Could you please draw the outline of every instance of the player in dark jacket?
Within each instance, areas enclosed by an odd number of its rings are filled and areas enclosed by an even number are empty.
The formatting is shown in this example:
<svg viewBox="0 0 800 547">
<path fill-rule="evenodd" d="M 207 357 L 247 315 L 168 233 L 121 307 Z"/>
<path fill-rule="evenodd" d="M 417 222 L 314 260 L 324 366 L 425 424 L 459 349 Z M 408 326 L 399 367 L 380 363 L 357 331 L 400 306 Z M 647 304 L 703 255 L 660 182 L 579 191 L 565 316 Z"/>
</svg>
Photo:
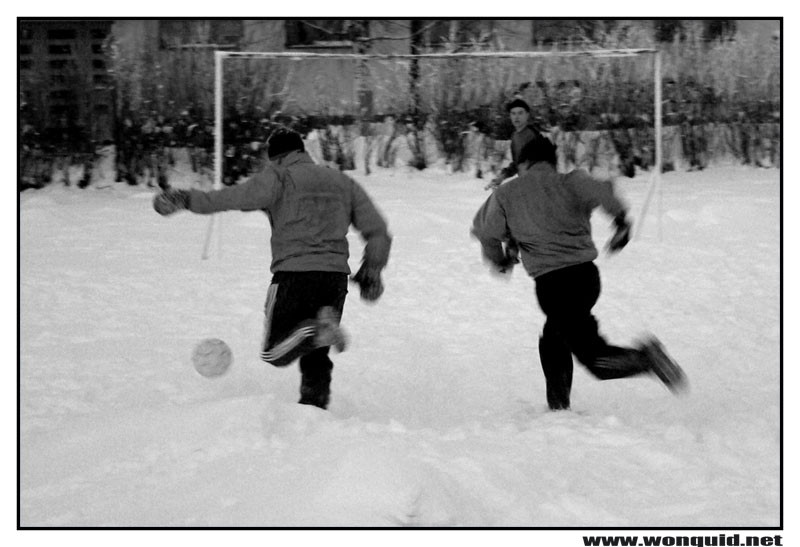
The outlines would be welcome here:
<svg viewBox="0 0 800 547">
<path fill-rule="evenodd" d="M 494 189 L 508 179 L 518 174 L 518 167 L 519 157 L 522 150 L 527 143 L 540 136 L 540 132 L 531 124 L 530 115 L 530 107 L 523 99 L 515 99 L 506 106 L 510 120 L 515 130 L 511 137 L 511 142 L 510 144 L 512 159 L 511 163 L 500 171 L 500 172 L 486 187 L 486 189 Z"/>
<path fill-rule="evenodd" d="M 593 261 L 599 256 L 592 238 L 590 218 L 593 210 L 599 206 L 615 219 L 616 232 L 607 246 L 610 252 L 620 251 L 628 243 L 630 228 L 625 206 L 615 193 L 611 181 L 597 180 L 581 169 L 561 175 L 556 170 L 556 148 L 546 137 L 537 137 L 526 145 L 519 156 L 520 176 L 496 189 L 474 217 L 472 232 L 481 242 L 484 257 L 496 271 L 507 274 L 513 267 L 513 262 L 504 253 L 503 244 L 513 237 L 519 246 L 523 266 L 535 281 L 537 300 L 547 319 L 539 343 L 539 355 L 546 380 L 548 405 L 552 410 L 569 409 L 574 355 L 596 377 L 603 380 L 630 376 L 643 373 L 653 373 L 673 392 L 682 391 L 687 384 L 682 369 L 669 358 L 656 338 L 651 336 L 636 349 L 611 346 L 600 334 L 592 310 L 600 294 L 600 275 Z"/>
<path fill-rule="evenodd" d="M 272 134 L 267 144 L 270 165 L 240 184 L 213 191 L 185 190 L 168 190 L 155 196 L 154 208 L 164 216 L 181 209 L 203 214 L 229 210 L 263 210 L 271 221 L 272 277 L 265 306 L 265 327 L 261 359 L 281 368 L 298 359 L 302 377 L 300 403 L 326 408 L 329 400 L 332 363 L 328 356 L 330 345 L 343 352 L 346 340 L 339 323 L 347 292 L 349 252 L 347 234 L 351 225 L 360 232 L 366 242 L 361 267 L 353 279 L 360 285 L 362 299 L 376 301 L 383 292 L 381 272 L 388 262 L 391 241 L 386 222 L 362 187 L 351 178 L 336 170 L 316 165 L 306 153 L 300 134 L 280 128 Z"/>
<path fill-rule="evenodd" d="M 510 120 L 515 129 L 511 139 L 511 149 L 512 161 L 484 188 L 494 190 L 506 180 L 517 175 L 519 158 L 524 147 L 533 140 L 541 136 L 538 130 L 530 124 L 530 107 L 524 100 L 517 98 L 506 105 Z M 511 238 L 506 244 L 507 257 L 514 263 L 518 263 L 519 250 L 515 241 Z"/>
</svg>

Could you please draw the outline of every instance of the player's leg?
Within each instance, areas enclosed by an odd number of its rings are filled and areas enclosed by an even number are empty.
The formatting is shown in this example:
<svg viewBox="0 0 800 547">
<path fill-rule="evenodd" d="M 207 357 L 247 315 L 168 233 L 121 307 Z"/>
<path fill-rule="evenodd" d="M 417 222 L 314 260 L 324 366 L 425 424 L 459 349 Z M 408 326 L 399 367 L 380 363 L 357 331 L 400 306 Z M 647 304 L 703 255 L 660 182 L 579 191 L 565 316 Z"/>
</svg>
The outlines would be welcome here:
<svg viewBox="0 0 800 547">
<path fill-rule="evenodd" d="M 564 343 L 582 364 L 596 377 L 603 380 L 625 377 L 645 372 L 647 368 L 647 359 L 642 351 L 612 346 L 600 335 L 597 322 L 591 312 L 600 294 L 600 279 L 598 270 L 593 263 L 588 262 L 545 274 L 536 279 L 536 289 L 539 302 L 553 330 L 559 333 Z"/>
<path fill-rule="evenodd" d="M 552 279 L 543 284 L 537 278 L 537 295 L 542 294 L 547 308 L 548 322 L 552 321 L 573 354 L 597 378 L 603 380 L 622 378 L 645 373 L 655 374 L 670 390 L 677 393 L 686 389 L 686 378 L 682 370 L 669 356 L 655 337 L 651 337 L 636 348 L 620 347 L 609 344 L 599 333 L 597 322 L 591 311 L 600 293 L 600 279 L 598 270 L 592 262 L 557 271 Z"/>
<path fill-rule="evenodd" d="M 333 364 L 328 355 L 331 345 L 341 352 L 345 345 L 344 335 L 339 325 L 345 302 L 347 291 L 347 276 L 324 273 L 312 278 L 312 282 L 317 288 L 317 294 L 313 305 L 319 309 L 316 317 L 317 325 L 316 343 L 319 347 L 301 357 L 299 364 L 301 373 L 300 404 L 310 404 L 324 409 L 328 407 Z"/>
<path fill-rule="evenodd" d="M 296 359 L 318 348 L 334 345 L 339 349 L 344 349 L 343 338 L 338 323 L 347 290 L 347 275 L 327 272 L 277 272 L 274 277 L 268 291 L 265 307 L 264 333 L 261 356 L 262 360 L 279 367 L 288 365 Z"/>
<path fill-rule="evenodd" d="M 539 351 L 540 361 L 546 380 L 546 392 L 548 405 L 551 410 L 564 410 L 570 408 L 570 399 L 573 371 L 573 362 L 572 355 L 568 347 L 552 323 L 548 321 L 545 325 L 542 335 L 539 340 Z"/>
<path fill-rule="evenodd" d="M 302 356 L 299 361 L 299 366 L 301 373 L 300 398 L 298 403 L 316 406 L 323 409 L 327 408 L 330 396 L 330 387 L 333 364 L 328 356 L 330 347 L 320 347 Z"/>
<path fill-rule="evenodd" d="M 268 290 L 264 311 L 264 332 L 262 342 L 261 360 L 278 367 L 287 366 L 301 356 L 314 349 L 313 340 L 316 332 L 313 313 L 304 298 L 300 274 L 291 272 L 280 272 L 275 274 Z"/>
</svg>

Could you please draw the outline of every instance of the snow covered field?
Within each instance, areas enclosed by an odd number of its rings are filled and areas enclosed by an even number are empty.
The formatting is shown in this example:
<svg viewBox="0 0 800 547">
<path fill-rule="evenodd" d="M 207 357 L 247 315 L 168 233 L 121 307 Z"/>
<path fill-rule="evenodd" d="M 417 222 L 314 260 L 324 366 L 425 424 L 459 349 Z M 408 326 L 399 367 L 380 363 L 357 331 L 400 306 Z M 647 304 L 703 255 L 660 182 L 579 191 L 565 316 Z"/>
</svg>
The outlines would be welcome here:
<svg viewBox="0 0 800 547">
<path fill-rule="evenodd" d="M 20 195 L 20 524 L 25 527 L 712 527 L 772 527 L 780 525 L 780 172 L 776 169 L 718 167 L 704 172 L 664 174 L 661 222 L 657 200 L 650 206 L 641 235 L 618 256 L 598 259 L 605 289 L 596 310 L 602 332 L 614 343 L 628 344 L 647 331 L 656 333 L 690 377 L 691 394 L 677 399 L 650 377 L 600 383 L 576 366 L 572 412 L 548 413 L 536 347 L 543 317 L 535 302 L 532 282 L 519 268 L 508 281 L 490 276 L 468 231 L 473 214 L 487 196 L 482 181 L 462 175 L 380 171 L 368 177 L 356 175 L 386 214 L 395 239 L 383 299 L 376 305 L 363 304 L 352 289 L 342 321 L 352 337 L 350 350 L 336 356 L 329 412 L 296 404 L 299 375 L 296 365 L 278 370 L 258 361 L 263 304 L 269 280 L 269 225 L 263 213 L 222 213 L 208 261 L 200 258 L 209 218 L 185 213 L 162 219 L 151 208 L 151 190 L 121 185 L 81 190 L 56 186 Z M 212 380 L 199 376 L 188 361 L 192 347 L 202 337 L 224 338 L 234 350 L 234 364 L 226 376 Z M 643 177 L 618 181 L 637 224 L 650 179 Z M 610 219 L 597 212 L 594 231 L 600 247 L 610 234 Z M 359 262 L 362 242 L 352 234 L 351 267 Z"/>
</svg>

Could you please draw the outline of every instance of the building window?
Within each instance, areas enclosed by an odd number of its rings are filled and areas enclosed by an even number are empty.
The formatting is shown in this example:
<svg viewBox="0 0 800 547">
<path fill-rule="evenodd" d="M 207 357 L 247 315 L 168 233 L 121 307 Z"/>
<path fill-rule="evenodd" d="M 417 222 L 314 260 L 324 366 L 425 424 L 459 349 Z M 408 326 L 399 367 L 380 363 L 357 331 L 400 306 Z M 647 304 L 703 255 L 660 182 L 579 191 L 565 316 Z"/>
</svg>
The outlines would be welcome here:
<svg viewBox="0 0 800 547">
<path fill-rule="evenodd" d="M 24 70 L 28 70 L 32 68 L 32 61 L 30 60 L 20 60 L 19 65 L 20 69 Z"/>
<path fill-rule="evenodd" d="M 488 42 L 493 36 L 493 29 L 490 21 L 479 20 L 441 20 L 437 21 L 425 21 L 425 25 L 431 25 L 427 33 L 427 46 L 433 49 L 448 47 L 467 47 Z"/>
<path fill-rule="evenodd" d="M 49 95 L 52 100 L 69 102 L 73 102 L 75 99 L 75 93 L 71 90 L 54 90 L 56 91 L 51 91 Z"/>
<path fill-rule="evenodd" d="M 91 39 L 98 40 L 103 40 L 107 37 L 108 33 L 109 32 L 105 29 L 93 29 L 90 31 L 90 35 Z"/>
<path fill-rule="evenodd" d="M 67 44 L 52 44 L 48 46 L 48 53 L 51 55 L 72 55 L 72 49 L 71 45 Z"/>
<path fill-rule="evenodd" d="M 704 39 L 708 41 L 713 41 L 720 40 L 724 41 L 733 39 L 736 33 L 737 29 L 736 21 L 731 19 L 714 19 L 704 21 Z"/>
<path fill-rule="evenodd" d="M 287 20 L 285 24 L 286 38 L 286 48 L 306 47 L 351 48 L 355 39 L 368 36 L 368 21 L 317 19 L 309 19 L 307 20 Z"/>
<path fill-rule="evenodd" d="M 664 42 L 666 43 L 674 41 L 676 37 L 681 40 L 685 40 L 685 32 L 683 27 L 683 23 L 679 20 L 673 19 L 658 19 L 654 21 L 655 38 L 659 42 Z"/>
<path fill-rule="evenodd" d="M 92 67 L 95 69 L 101 69 L 101 70 L 106 68 L 106 64 L 104 60 L 100 59 L 96 59 L 92 60 Z"/>
<path fill-rule="evenodd" d="M 20 44 L 19 47 L 19 54 L 22 55 L 28 55 L 32 54 L 32 45 L 30 44 Z"/>
<path fill-rule="evenodd" d="M 541 45 L 562 44 L 570 42 L 583 41 L 593 41 L 596 34 L 599 20 L 584 20 L 536 19 L 532 21 L 532 37 L 534 45 Z"/>
<path fill-rule="evenodd" d="M 197 47 L 219 47 L 233 49 L 237 48 L 243 36 L 243 22 L 239 20 L 161 20 L 159 24 L 159 44 L 162 49 L 173 49 Z"/>
<path fill-rule="evenodd" d="M 239 20 L 215 20 L 211 21 L 210 36 L 210 42 L 215 44 L 226 45 L 238 45 L 243 36 L 243 23 Z"/>
<path fill-rule="evenodd" d="M 51 29 L 53 30 L 48 30 L 47 35 L 48 40 L 75 40 L 77 36 L 77 33 L 75 29 Z"/>
<path fill-rule="evenodd" d="M 103 55 L 105 54 L 104 49 L 102 44 L 100 44 L 94 43 L 96 44 L 92 44 L 91 49 L 93 54 L 99 55 Z"/>
<path fill-rule="evenodd" d="M 49 67 L 54 70 L 72 69 L 76 69 L 77 66 L 74 60 L 62 59 L 58 59 L 54 60 L 49 60 Z"/>
</svg>

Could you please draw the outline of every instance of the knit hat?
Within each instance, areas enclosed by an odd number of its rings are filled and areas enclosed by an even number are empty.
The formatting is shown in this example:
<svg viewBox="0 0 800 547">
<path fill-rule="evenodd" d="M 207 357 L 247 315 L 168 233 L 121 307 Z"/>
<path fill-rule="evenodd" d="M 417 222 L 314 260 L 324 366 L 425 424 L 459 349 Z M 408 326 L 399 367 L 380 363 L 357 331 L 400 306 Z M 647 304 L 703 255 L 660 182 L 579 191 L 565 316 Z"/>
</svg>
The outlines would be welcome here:
<svg viewBox="0 0 800 547">
<path fill-rule="evenodd" d="M 299 134 L 287 128 L 279 128 L 271 134 L 267 142 L 267 153 L 270 160 L 292 151 L 305 152 L 303 140 Z"/>
<path fill-rule="evenodd" d="M 523 99 L 517 98 L 512 101 L 508 104 L 506 108 L 509 113 L 513 108 L 519 107 L 522 108 L 528 112 L 531 110 L 528 104 Z"/>
</svg>

